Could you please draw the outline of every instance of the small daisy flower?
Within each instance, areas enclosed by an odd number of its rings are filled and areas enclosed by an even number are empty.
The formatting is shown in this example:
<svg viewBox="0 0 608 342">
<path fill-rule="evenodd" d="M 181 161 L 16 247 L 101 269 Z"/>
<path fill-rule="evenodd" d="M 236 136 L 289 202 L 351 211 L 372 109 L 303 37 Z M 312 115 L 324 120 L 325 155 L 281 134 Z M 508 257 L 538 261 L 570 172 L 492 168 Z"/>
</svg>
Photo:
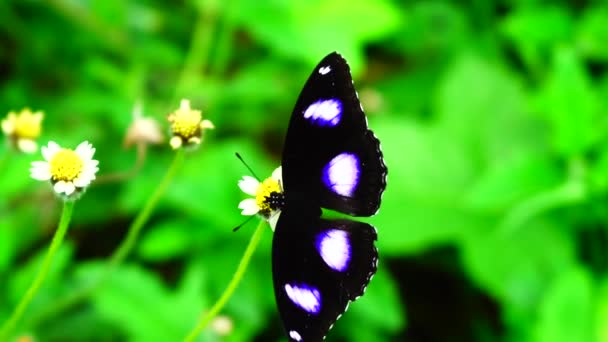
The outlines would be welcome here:
<svg viewBox="0 0 608 342">
<path fill-rule="evenodd" d="M 213 123 L 208 120 L 202 120 L 202 113 L 198 110 L 192 110 L 190 107 L 190 100 L 182 99 L 180 104 L 180 108 L 168 116 L 168 120 L 171 124 L 172 137 L 170 140 L 170 145 L 173 149 L 177 149 L 183 146 L 198 146 L 202 141 L 202 134 L 205 129 L 213 129 L 214 127 Z"/>
<path fill-rule="evenodd" d="M 28 108 L 24 108 L 20 113 L 9 112 L 6 118 L 2 120 L 1 127 L 3 132 L 10 140 L 13 145 L 20 151 L 26 153 L 32 153 L 36 152 L 38 148 L 36 140 L 40 135 L 41 131 L 41 123 L 44 116 L 42 111 L 33 112 Z"/>
<path fill-rule="evenodd" d="M 125 137 L 124 144 L 127 148 L 132 145 L 141 143 L 146 144 L 154 144 L 156 145 L 162 143 L 164 139 L 159 123 L 155 119 L 148 117 L 144 117 L 142 113 L 142 107 L 141 102 L 137 102 L 133 109 L 132 115 L 133 119 Z"/>
<path fill-rule="evenodd" d="M 243 192 L 254 197 L 241 201 L 238 206 L 242 210 L 242 214 L 247 216 L 259 214 L 265 218 L 269 223 L 273 231 L 274 230 L 280 214 L 280 211 L 284 204 L 284 200 L 282 184 L 282 168 L 278 167 L 270 177 L 261 182 L 254 178 L 249 176 L 245 176 L 239 181 L 238 185 Z"/>
<path fill-rule="evenodd" d="M 32 162 L 30 172 L 33 179 L 44 181 L 50 181 L 56 193 L 65 199 L 76 199 L 95 178 L 95 174 L 99 169 L 97 160 L 92 159 L 96 149 L 87 141 L 80 143 L 75 150 L 61 148 L 57 143 L 50 141 L 47 146 L 42 146 L 41 151 L 45 161 L 38 161 Z"/>
</svg>

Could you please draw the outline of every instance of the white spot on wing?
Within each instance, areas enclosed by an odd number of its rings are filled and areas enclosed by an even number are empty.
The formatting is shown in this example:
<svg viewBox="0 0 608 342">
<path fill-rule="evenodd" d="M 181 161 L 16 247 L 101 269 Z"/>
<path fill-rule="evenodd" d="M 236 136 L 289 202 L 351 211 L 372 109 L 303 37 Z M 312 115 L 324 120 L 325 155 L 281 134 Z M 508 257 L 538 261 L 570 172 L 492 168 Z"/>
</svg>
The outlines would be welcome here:
<svg viewBox="0 0 608 342">
<path fill-rule="evenodd" d="M 323 173 L 323 181 L 331 190 L 340 195 L 350 197 L 354 192 L 359 180 L 360 170 L 359 161 L 355 154 L 349 153 L 341 153 L 330 161 L 325 167 Z"/>
<path fill-rule="evenodd" d="M 329 99 L 325 100 L 319 100 L 313 103 L 305 110 L 303 114 L 305 118 L 318 124 L 322 126 L 336 126 L 340 122 L 342 110 L 342 105 L 340 101 L 336 99 Z"/>
<path fill-rule="evenodd" d="M 321 294 L 316 288 L 303 285 L 302 286 L 286 284 L 284 287 L 287 295 L 293 303 L 309 313 L 317 314 L 320 312 L 321 304 Z"/>
<path fill-rule="evenodd" d="M 302 337 L 301 336 L 297 331 L 293 330 L 292 329 L 289 333 L 289 336 L 296 341 L 302 341 Z"/>
<path fill-rule="evenodd" d="M 331 67 L 329 66 L 326 66 L 319 68 L 318 72 L 320 73 L 318 74 L 325 75 L 331 71 Z"/>
<path fill-rule="evenodd" d="M 347 269 L 351 258 L 351 246 L 347 231 L 332 229 L 321 233 L 317 236 L 316 247 L 322 258 L 329 267 L 337 271 L 343 272 Z"/>
</svg>

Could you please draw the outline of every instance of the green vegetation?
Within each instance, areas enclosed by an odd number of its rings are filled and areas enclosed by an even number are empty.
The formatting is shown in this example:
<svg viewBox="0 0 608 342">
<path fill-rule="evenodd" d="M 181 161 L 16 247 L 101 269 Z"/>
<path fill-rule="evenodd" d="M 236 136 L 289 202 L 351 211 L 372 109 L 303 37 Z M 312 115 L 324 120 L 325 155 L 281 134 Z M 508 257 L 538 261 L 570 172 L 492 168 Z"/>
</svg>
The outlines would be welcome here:
<svg viewBox="0 0 608 342">
<path fill-rule="evenodd" d="M 348 60 L 371 127 L 381 141 L 389 171 L 388 185 L 379 214 L 367 220 L 378 228 L 379 270 L 362 298 L 353 304 L 331 331 L 327 341 L 461 341 L 608 342 L 608 3 L 600 1 L 409 1 L 373 0 L 256 1 L 248 0 L 130 1 L 6 0 L 0 2 L 0 116 L 27 107 L 45 112 L 39 146 L 52 140 L 71 148 L 86 140 L 94 145 L 100 170 L 97 179 L 75 205 L 69 231 L 53 259 L 47 277 L 14 329 L 13 338 L 30 336 L 39 341 L 182 341 L 222 294 L 236 270 L 257 224 L 252 222 L 233 234 L 232 228 L 244 221 L 237 206 L 244 197 L 236 182 L 248 172 L 233 154 L 238 151 L 262 178 L 268 176 L 280 162 L 283 139 L 292 107 L 310 71 L 323 56 L 337 49 Z M 59 221 L 62 204 L 49 186 L 29 178 L 30 163 L 42 155 L 12 152 L 8 139 L 2 138 L 0 154 L 0 325 L 8 319 L 37 274 Z M 273 299 L 270 252 L 272 234 L 266 230 L 243 278 L 222 311 L 203 332 L 198 341 L 285 341 Z M 167 115 L 178 108 L 183 97 L 215 124 L 198 149 L 186 154 L 150 215 L 123 263 L 109 261 L 169 170 L 175 154 L 167 143 L 139 147 L 123 145 L 137 103 L 168 132 Z M 69 299 L 84 288 L 89 292 L 77 300 Z M 100 285 L 91 287 L 100 276 L 107 279 Z"/>
</svg>

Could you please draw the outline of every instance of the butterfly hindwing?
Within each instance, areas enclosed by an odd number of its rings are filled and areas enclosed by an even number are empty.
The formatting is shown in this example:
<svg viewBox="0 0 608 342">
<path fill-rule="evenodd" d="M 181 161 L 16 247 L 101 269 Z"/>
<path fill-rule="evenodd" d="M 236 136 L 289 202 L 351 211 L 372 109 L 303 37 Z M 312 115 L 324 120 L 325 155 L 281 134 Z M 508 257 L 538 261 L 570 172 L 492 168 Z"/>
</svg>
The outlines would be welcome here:
<svg viewBox="0 0 608 342">
<path fill-rule="evenodd" d="M 349 302 L 362 295 L 377 267 L 377 253 L 374 243 L 376 239 L 376 229 L 368 224 L 350 220 L 327 220 L 320 218 L 315 210 L 291 210 L 288 206 L 280 215 L 273 240 L 272 255 L 273 282 L 276 300 L 281 318 L 290 341 L 321 341 L 336 320 L 346 309 Z"/>
<path fill-rule="evenodd" d="M 296 103 L 290 122 L 284 146 L 283 159 L 283 179 L 285 191 L 297 196 L 304 196 L 318 206 L 357 216 L 372 216 L 379 208 L 381 194 L 385 187 L 387 170 L 382 158 L 379 141 L 367 127 L 367 121 L 353 85 L 349 67 L 345 60 L 338 53 L 332 53 L 323 59 L 314 70 L 305 85 Z"/>
</svg>

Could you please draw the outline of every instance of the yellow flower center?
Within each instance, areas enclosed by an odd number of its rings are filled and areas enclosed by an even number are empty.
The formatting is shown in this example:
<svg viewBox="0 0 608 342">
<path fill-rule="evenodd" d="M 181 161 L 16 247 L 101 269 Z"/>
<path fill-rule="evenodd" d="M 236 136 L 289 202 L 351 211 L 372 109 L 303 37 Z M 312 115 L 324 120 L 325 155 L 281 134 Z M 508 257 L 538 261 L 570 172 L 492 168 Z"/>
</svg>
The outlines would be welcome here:
<svg viewBox="0 0 608 342">
<path fill-rule="evenodd" d="M 187 140 L 196 136 L 200 136 L 201 124 L 202 116 L 201 111 L 191 109 L 188 100 L 182 100 L 180 107 L 178 110 L 169 116 L 169 121 L 172 123 L 171 128 L 174 135 L 180 136 Z"/>
<path fill-rule="evenodd" d="M 36 139 L 40 135 L 41 129 L 41 115 L 37 115 L 32 113 L 28 110 L 24 111 L 17 116 L 15 123 L 15 135 L 21 138 L 25 138 Z"/>
<path fill-rule="evenodd" d="M 272 178 L 268 178 L 262 182 L 256 191 L 256 203 L 260 209 L 260 212 L 267 213 L 271 211 L 270 203 L 267 201 L 272 193 L 280 193 L 282 192 L 278 181 Z"/>
<path fill-rule="evenodd" d="M 78 154 L 71 150 L 67 149 L 62 149 L 53 156 L 49 163 L 52 177 L 54 180 L 73 181 L 81 172 L 83 168 L 84 163 Z"/>
</svg>

